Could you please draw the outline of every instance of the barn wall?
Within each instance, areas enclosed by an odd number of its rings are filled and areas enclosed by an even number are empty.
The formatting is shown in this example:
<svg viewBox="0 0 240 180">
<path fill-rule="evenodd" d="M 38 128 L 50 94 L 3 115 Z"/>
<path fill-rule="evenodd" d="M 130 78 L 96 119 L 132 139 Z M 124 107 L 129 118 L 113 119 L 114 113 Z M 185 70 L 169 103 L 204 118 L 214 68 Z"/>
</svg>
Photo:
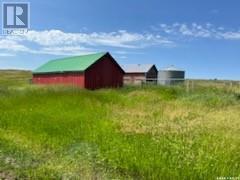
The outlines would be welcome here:
<svg viewBox="0 0 240 180">
<path fill-rule="evenodd" d="M 154 65 L 149 71 L 148 70 L 146 77 L 147 75 L 147 79 L 157 79 L 158 75 L 158 71 L 155 67 Z"/>
<path fill-rule="evenodd" d="M 147 80 L 146 79 L 145 73 L 126 73 L 124 76 L 124 84 L 127 85 L 140 85 Z"/>
<path fill-rule="evenodd" d="M 34 84 L 49 85 L 59 84 L 66 85 L 72 85 L 84 88 L 84 74 L 82 73 L 73 72 L 71 73 L 47 74 L 34 74 L 33 76 L 33 80 L 32 80 Z"/>
<path fill-rule="evenodd" d="M 122 87 L 123 85 L 123 75 L 124 73 L 120 68 L 112 59 L 110 56 L 107 55 L 103 57 L 88 69 L 86 70 L 85 75 L 85 87 L 89 89 L 95 89 L 113 87 Z"/>
<path fill-rule="evenodd" d="M 147 73 L 146 75 L 147 79 L 147 82 L 150 83 L 157 84 L 158 75 L 158 71 L 154 65 Z"/>
</svg>

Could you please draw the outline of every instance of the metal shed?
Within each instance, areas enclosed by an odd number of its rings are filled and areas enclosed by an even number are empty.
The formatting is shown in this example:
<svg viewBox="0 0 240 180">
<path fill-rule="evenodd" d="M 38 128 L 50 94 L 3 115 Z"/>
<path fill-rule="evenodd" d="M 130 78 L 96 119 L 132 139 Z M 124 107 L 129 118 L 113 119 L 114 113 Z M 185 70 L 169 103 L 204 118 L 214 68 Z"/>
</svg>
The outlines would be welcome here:
<svg viewBox="0 0 240 180">
<path fill-rule="evenodd" d="M 140 85 L 140 84 L 148 82 L 149 83 L 155 83 L 155 85 L 157 81 L 157 77 L 158 71 L 155 65 L 153 64 L 125 64 L 127 65 L 122 65 L 123 70 L 125 71 L 124 80 L 124 84 Z"/>
<path fill-rule="evenodd" d="M 114 58 L 107 51 L 106 53 L 100 53 L 81 56 L 65 58 L 66 59 L 53 60 L 48 62 L 37 69 L 33 73 L 33 78 L 32 82 L 35 84 L 41 84 L 48 85 L 61 84 L 78 86 L 78 87 L 90 89 L 94 89 L 110 87 L 121 87 L 123 84 L 123 78 L 124 72 L 122 68 L 118 64 Z"/>
</svg>

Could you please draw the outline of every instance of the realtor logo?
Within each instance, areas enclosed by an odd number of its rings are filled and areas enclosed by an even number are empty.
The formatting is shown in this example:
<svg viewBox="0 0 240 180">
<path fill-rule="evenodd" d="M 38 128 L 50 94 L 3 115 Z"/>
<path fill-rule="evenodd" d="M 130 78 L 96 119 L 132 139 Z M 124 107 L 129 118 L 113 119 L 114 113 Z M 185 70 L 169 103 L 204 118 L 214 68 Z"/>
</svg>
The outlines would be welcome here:
<svg viewBox="0 0 240 180">
<path fill-rule="evenodd" d="M 30 8 L 29 3 L 23 3 L 9 2 L 5 2 L 2 7 L 3 27 L 3 34 L 10 34 L 8 35 L 15 34 L 21 34 L 27 31 L 30 27 Z"/>
</svg>

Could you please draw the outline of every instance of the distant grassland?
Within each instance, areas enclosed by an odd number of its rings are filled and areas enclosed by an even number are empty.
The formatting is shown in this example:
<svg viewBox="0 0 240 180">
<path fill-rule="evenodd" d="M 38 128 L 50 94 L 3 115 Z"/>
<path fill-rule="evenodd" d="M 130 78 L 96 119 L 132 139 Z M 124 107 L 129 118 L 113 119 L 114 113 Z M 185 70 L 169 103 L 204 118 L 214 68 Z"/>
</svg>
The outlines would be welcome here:
<svg viewBox="0 0 240 180">
<path fill-rule="evenodd" d="M 32 76 L 27 72 L 14 73 L 18 77 L 23 76 L 22 84 L 14 84 L 14 76 L 9 73 L 12 80 L 8 82 L 8 75 L 0 76 L 0 178 L 41 179 L 179 179 L 215 179 L 219 177 L 240 177 L 240 95 L 236 85 L 234 91 L 223 88 L 204 86 L 197 86 L 194 90 L 187 93 L 184 87 L 129 87 L 113 90 L 109 89 L 94 91 L 81 90 L 76 88 L 66 87 L 39 87 L 27 85 L 27 79 Z"/>
<path fill-rule="evenodd" d="M 18 86 L 24 86 L 29 84 L 31 79 L 32 75 L 30 71 L 26 71 L 12 70 L 0 70 L 0 89 L 1 87 Z"/>
</svg>

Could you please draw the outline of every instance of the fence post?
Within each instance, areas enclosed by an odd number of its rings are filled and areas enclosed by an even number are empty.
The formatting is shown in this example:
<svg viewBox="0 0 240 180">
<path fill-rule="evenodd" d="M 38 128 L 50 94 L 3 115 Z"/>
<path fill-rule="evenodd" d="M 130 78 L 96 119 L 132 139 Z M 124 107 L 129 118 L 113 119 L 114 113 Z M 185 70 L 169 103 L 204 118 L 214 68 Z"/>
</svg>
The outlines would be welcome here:
<svg viewBox="0 0 240 180">
<path fill-rule="evenodd" d="M 189 93 L 189 80 L 187 80 L 186 87 L 187 93 Z"/>
</svg>

